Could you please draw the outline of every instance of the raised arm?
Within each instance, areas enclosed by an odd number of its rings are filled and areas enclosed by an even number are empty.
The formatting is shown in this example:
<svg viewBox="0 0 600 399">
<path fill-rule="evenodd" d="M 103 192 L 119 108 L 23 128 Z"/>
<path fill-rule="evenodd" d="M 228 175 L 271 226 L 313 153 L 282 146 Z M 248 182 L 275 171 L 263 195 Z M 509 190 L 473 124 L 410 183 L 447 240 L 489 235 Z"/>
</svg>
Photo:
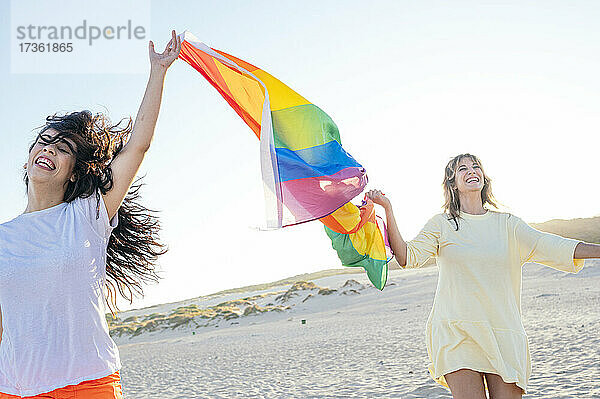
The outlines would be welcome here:
<svg viewBox="0 0 600 399">
<path fill-rule="evenodd" d="M 384 208 L 386 215 L 386 220 L 389 243 L 395 258 L 401 267 L 406 266 L 407 254 L 407 245 L 400 233 L 395 218 L 390 200 L 379 190 L 371 190 L 366 194 L 374 203 L 380 205 Z"/>
<path fill-rule="evenodd" d="M 178 56 L 181 46 L 181 41 L 176 35 L 175 31 L 171 31 L 173 36 L 163 52 L 159 54 L 154 51 L 154 45 L 152 41 L 149 42 L 149 55 L 151 67 L 150 75 L 144 96 L 137 114 L 131 136 L 124 148 L 120 151 L 111 163 L 111 167 L 113 175 L 113 188 L 103 196 L 110 220 L 117 212 L 133 181 L 151 143 L 160 108 L 165 75 L 168 68 Z"/>
</svg>

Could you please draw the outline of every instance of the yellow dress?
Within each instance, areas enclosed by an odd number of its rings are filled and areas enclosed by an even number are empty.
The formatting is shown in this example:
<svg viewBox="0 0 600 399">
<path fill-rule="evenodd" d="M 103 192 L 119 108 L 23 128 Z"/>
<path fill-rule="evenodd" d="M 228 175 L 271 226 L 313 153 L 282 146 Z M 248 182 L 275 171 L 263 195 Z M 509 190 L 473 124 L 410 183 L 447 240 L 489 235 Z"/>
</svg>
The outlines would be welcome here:
<svg viewBox="0 0 600 399">
<path fill-rule="evenodd" d="M 439 270 L 438 284 L 432 309 L 426 327 L 427 348 L 430 360 L 430 373 L 437 382 L 447 387 L 444 375 L 463 368 L 500 375 L 506 383 L 515 383 L 525 391 L 531 371 L 530 357 L 527 339 L 521 320 L 521 277 L 522 265 L 527 262 L 540 263 L 559 270 L 575 273 L 583 268 L 583 260 L 573 260 L 574 250 L 579 241 L 541 232 L 531 227 L 513 214 L 489 211 L 482 215 L 460 214 L 458 232 L 454 222 L 445 214 L 438 214 L 430 219 L 414 240 L 407 242 L 407 268 L 420 267 L 433 255 L 436 259 Z"/>
</svg>

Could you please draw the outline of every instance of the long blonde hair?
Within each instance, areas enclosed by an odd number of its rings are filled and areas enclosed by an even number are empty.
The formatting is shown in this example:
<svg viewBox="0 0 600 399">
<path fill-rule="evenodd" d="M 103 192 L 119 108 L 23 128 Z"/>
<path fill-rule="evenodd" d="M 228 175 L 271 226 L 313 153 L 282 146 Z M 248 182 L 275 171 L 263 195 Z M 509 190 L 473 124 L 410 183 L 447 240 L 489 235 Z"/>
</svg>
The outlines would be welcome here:
<svg viewBox="0 0 600 399">
<path fill-rule="evenodd" d="M 458 230 L 458 221 L 460 209 L 460 200 L 458 191 L 455 180 L 457 168 L 463 158 L 469 158 L 480 167 L 484 177 L 484 184 L 481 193 L 482 204 L 484 207 L 488 204 L 498 209 L 497 201 L 492 194 L 491 185 L 491 179 L 486 175 L 480 159 L 476 156 L 468 153 L 460 154 L 451 159 L 446 166 L 444 178 L 442 185 L 443 186 L 445 202 L 442 208 L 447 215 L 449 220 L 453 220 L 456 225 L 456 230 Z"/>
</svg>

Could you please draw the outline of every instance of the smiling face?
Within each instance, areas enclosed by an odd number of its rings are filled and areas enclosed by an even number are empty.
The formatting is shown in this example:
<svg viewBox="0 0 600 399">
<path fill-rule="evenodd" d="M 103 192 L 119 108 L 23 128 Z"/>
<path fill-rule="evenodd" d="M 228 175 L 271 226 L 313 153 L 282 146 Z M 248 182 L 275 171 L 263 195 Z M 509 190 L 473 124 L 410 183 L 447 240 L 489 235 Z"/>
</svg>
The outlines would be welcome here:
<svg viewBox="0 0 600 399">
<path fill-rule="evenodd" d="M 442 184 L 444 195 L 444 204 L 442 208 L 456 223 L 456 228 L 458 231 L 458 224 L 457 220 L 460 216 L 462 201 L 468 201 L 473 204 L 474 197 L 479 197 L 482 205 L 484 209 L 490 206 L 498 209 L 497 201 L 492 193 L 491 184 L 492 180 L 485 172 L 480 159 L 476 156 L 468 153 L 464 153 L 456 156 L 449 160 L 445 168 L 444 177 Z"/>
<path fill-rule="evenodd" d="M 29 154 L 27 165 L 27 176 L 29 180 L 29 184 L 50 184 L 64 191 L 68 181 L 74 179 L 73 170 L 75 165 L 76 157 L 75 153 L 76 147 L 72 140 L 65 138 L 60 138 L 56 139 L 57 131 L 53 129 L 48 129 L 40 134 L 31 148 Z"/>
<path fill-rule="evenodd" d="M 473 159 L 469 157 L 464 157 L 458 163 L 455 174 L 455 184 L 459 192 L 459 193 L 480 192 L 484 186 L 484 174 L 479 164 Z"/>
</svg>

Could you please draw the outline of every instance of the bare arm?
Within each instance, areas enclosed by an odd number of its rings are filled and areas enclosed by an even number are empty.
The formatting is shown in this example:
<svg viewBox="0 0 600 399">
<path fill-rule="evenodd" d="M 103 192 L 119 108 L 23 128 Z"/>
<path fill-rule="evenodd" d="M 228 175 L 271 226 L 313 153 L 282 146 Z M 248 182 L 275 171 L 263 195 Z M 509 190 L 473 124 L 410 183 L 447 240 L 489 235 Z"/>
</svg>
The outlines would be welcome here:
<svg viewBox="0 0 600 399">
<path fill-rule="evenodd" d="M 384 208 L 386 215 L 387 230 L 389 243 L 395 257 L 400 266 L 406 266 L 407 256 L 407 246 L 399 231 L 393 211 L 391 203 L 380 190 L 372 190 L 367 193 L 367 195 L 375 204 L 379 204 Z"/>
<path fill-rule="evenodd" d="M 181 46 L 181 41 L 173 31 L 171 40 L 162 54 L 155 53 L 153 42 L 149 42 L 149 53 L 151 65 L 151 71 L 145 93 L 136 117 L 132 133 L 128 142 L 111 163 L 111 167 L 113 175 L 113 188 L 103 196 L 110 220 L 117 212 L 130 187 L 152 141 L 161 103 L 165 73 L 174 60 L 178 57 Z"/>
<path fill-rule="evenodd" d="M 580 242 L 575 249 L 573 259 L 577 259 L 600 258 L 600 245 L 582 242 Z"/>
</svg>

